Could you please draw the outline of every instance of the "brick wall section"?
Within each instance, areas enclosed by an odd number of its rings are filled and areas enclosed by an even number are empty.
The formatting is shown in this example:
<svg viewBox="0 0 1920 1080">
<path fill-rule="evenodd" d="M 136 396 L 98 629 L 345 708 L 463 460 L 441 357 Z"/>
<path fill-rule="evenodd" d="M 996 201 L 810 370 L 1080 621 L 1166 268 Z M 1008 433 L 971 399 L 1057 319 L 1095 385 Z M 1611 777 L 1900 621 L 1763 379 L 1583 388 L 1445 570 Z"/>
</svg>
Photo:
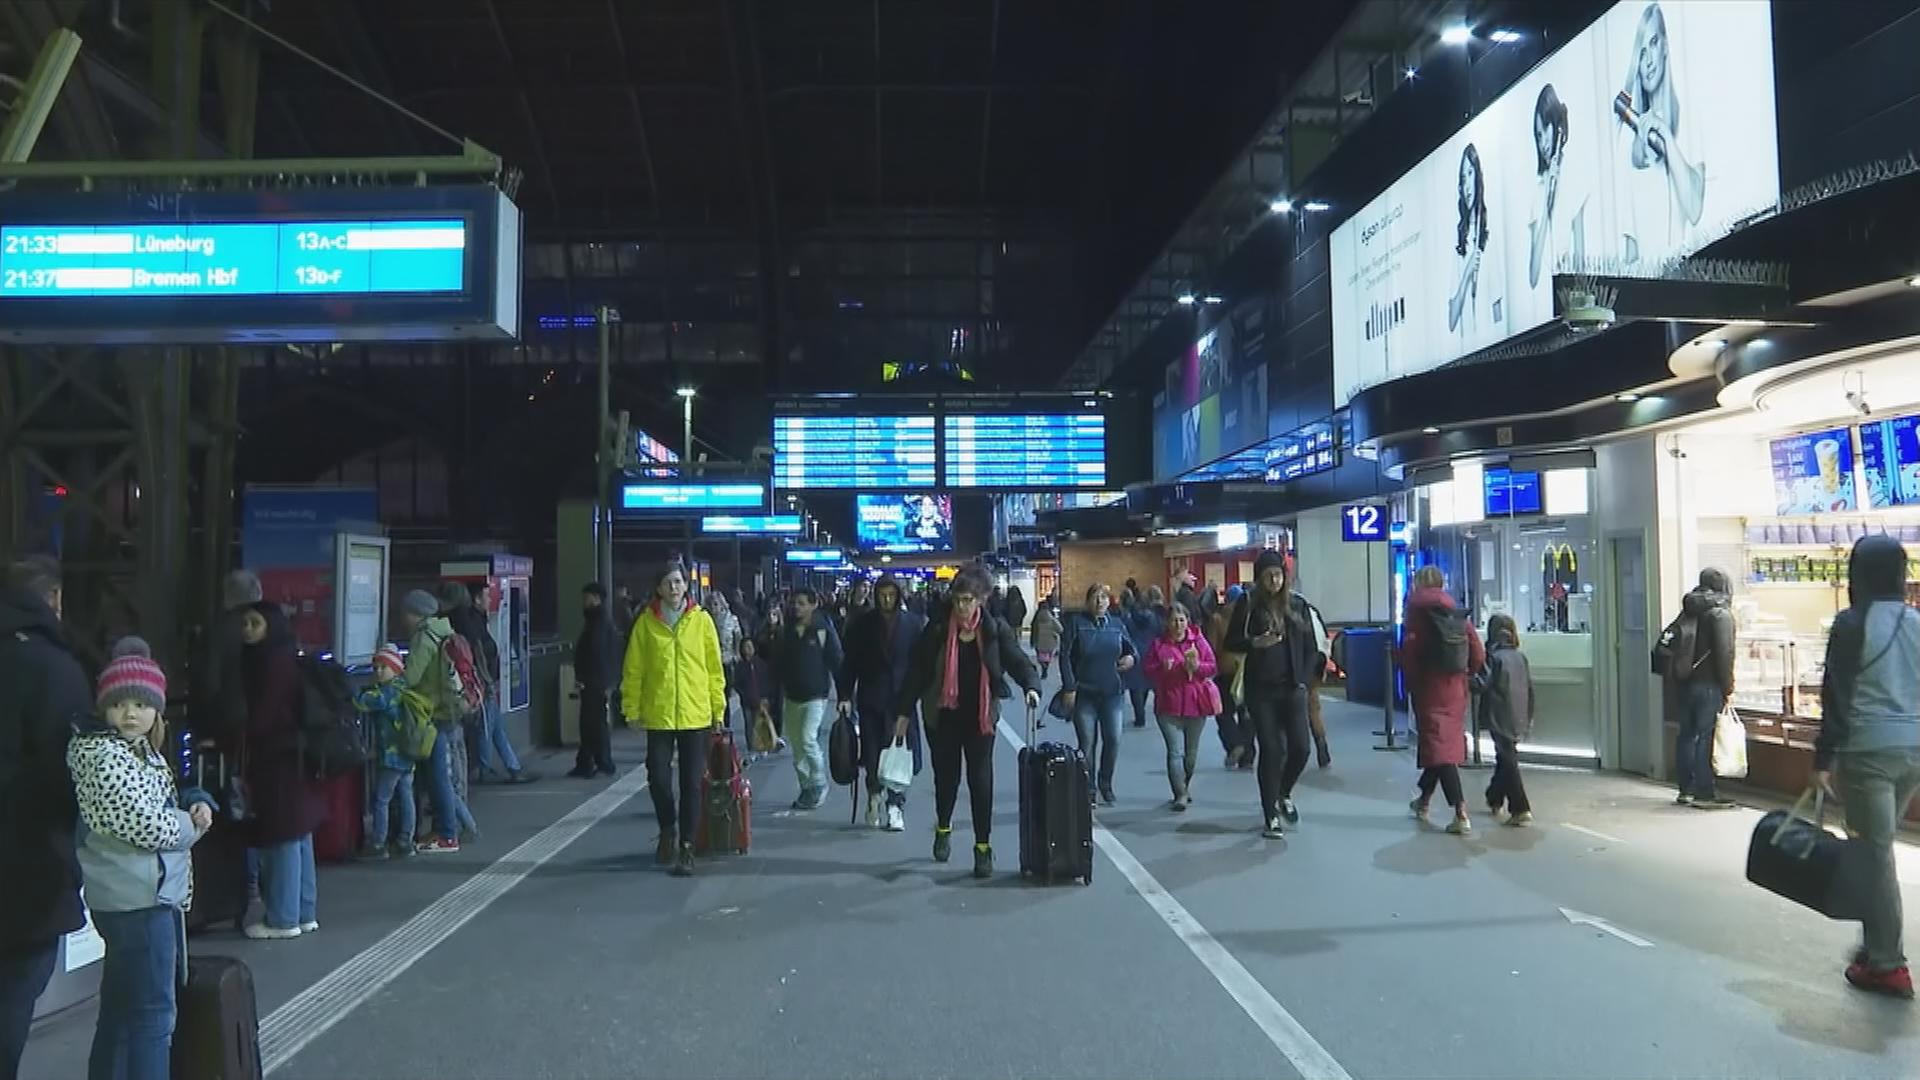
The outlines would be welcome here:
<svg viewBox="0 0 1920 1080">
<path fill-rule="evenodd" d="M 1096 582 L 1108 585 L 1117 594 L 1129 578 L 1137 580 L 1142 590 L 1153 584 L 1167 590 L 1167 567 L 1163 545 L 1151 542 L 1126 545 L 1116 541 L 1109 543 L 1064 543 L 1060 545 L 1061 603 L 1062 610 L 1079 610 L 1083 608 L 1085 591 Z"/>
</svg>

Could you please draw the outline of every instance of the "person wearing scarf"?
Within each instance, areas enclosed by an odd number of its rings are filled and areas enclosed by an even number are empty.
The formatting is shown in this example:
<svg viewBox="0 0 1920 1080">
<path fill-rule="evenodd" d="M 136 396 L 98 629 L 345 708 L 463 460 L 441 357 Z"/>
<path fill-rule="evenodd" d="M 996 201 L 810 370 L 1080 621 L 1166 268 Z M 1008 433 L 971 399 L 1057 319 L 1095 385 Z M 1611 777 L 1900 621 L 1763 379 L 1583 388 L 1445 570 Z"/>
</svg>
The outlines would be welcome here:
<svg viewBox="0 0 1920 1080">
<path fill-rule="evenodd" d="M 947 611 L 923 631 L 913 650 L 907 675 L 895 705 L 897 738 L 907 737 L 913 703 L 919 701 L 929 740 L 935 780 L 936 824 L 933 857 L 938 863 L 950 860 L 952 817 L 957 801 L 964 763 L 975 837 L 973 874 L 977 879 L 992 876 L 993 862 L 990 836 L 993 808 L 993 757 L 999 700 L 1011 697 L 1008 675 L 1023 688 L 1028 709 L 1039 707 L 1039 677 L 1010 626 L 986 614 L 983 607 L 993 585 L 982 569 L 970 566 L 954 578 Z"/>
</svg>

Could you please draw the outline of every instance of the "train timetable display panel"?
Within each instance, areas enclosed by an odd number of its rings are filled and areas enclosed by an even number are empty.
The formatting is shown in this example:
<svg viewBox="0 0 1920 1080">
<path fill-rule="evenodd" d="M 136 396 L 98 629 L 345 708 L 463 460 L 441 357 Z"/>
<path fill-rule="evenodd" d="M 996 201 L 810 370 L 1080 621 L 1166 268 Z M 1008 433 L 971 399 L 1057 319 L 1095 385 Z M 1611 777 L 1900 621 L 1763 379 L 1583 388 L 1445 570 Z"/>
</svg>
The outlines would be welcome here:
<svg viewBox="0 0 1920 1080">
<path fill-rule="evenodd" d="M 1107 440 L 1106 417 L 1098 411 L 1062 413 L 966 413 L 946 415 L 943 420 L 944 448 L 942 483 L 946 487 L 1012 489 L 1103 488 L 1107 483 Z"/>
<path fill-rule="evenodd" d="M 935 416 L 929 415 L 776 415 L 774 427 L 774 487 L 788 490 L 926 488 L 934 487 L 937 476 Z"/>
</svg>

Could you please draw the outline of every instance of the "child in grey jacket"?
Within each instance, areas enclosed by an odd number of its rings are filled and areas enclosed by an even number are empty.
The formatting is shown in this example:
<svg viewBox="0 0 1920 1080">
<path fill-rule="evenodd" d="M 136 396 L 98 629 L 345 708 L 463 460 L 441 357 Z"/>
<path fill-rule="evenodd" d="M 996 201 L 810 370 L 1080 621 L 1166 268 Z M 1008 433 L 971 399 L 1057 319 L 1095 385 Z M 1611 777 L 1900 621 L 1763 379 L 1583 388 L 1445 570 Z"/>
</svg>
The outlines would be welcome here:
<svg viewBox="0 0 1920 1080">
<path fill-rule="evenodd" d="M 1524 787 L 1518 761 L 1518 743 L 1531 734 L 1534 720 L 1534 691 L 1528 661 L 1520 649 L 1516 622 L 1505 614 L 1492 616 L 1487 627 L 1487 665 L 1474 679 L 1479 696 L 1481 727 L 1490 733 L 1496 745 L 1496 765 L 1486 793 L 1490 814 L 1497 820 L 1503 807 L 1510 814 L 1506 824 L 1522 828 L 1533 820 L 1530 802 Z"/>
<path fill-rule="evenodd" d="M 78 850 L 87 905 L 106 947 L 97 1024 L 88 1075 L 136 1080 L 163 1080 L 167 1078 L 178 988 L 185 973 L 184 912 L 191 903 L 190 848 L 212 824 L 213 799 L 197 789 L 177 796 L 172 770 L 164 754 L 166 677 L 140 638 L 118 642 L 97 686 L 98 724 L 73 738 L 67 756 L 82 820 Z"/>
</svg>

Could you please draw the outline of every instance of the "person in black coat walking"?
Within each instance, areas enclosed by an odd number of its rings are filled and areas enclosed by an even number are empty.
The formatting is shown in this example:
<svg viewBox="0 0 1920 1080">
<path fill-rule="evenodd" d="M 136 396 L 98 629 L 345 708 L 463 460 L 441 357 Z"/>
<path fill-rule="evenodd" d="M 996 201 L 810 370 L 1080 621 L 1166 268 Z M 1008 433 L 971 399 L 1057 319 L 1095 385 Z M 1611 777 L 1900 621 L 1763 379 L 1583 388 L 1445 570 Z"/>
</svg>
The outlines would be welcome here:
<svg viewBox="0 0 1920 1080">
<path fill-rule="evenodd" d="M 906 677 L 911 651 L 927 623 L 924 618 L 905 611 L 899 582 L 890 574 L 883 576 L 874 590 L 875 606 L 856 613 L 848 626 L 837 684 L 840 708 L 844 716 L 857 709 L 857 724 L 862 762 L 868 787 L 867 826 L 897 832 L 904 831 L 905 790 L 884 790 L 878 774 L 881 753 L 896 740 L 889 718 Z M 921 762 L 919 725 L 911 723 L 905 737 L 913 756 L 916 776 Z"/>
<path fill-rule="evenodd" d="M 567 775 L 584 780 L 599 775 L 614 776 L 616 771 L 611 752 L 611 738 L 608 714 L 608 696 L 618 679 L 614 634 L 605 601 L 605 590 L 599 583 L 590 583 L 582 589 L 583 625 L 574 650 L 574 678 L 580 701 L 580 738 L 575 767 Z"/>
<path fill-rule="evenodd" d="M 10 567 L 0 594 L 0 761 L 0 879 L 7 883 L 0 890 L 0 1080 L 15 1080 L 31 1024 L 35 1003 L 51 979 L 62 936 L 84 925 L 75 837 L 78 809 L 65 756 L 74 725 L 89 720 L 94 707 L 87 677 L 60 631 L 61 589 L 60 568 L 49 559 L 34 558 Z"/>
</svg>

